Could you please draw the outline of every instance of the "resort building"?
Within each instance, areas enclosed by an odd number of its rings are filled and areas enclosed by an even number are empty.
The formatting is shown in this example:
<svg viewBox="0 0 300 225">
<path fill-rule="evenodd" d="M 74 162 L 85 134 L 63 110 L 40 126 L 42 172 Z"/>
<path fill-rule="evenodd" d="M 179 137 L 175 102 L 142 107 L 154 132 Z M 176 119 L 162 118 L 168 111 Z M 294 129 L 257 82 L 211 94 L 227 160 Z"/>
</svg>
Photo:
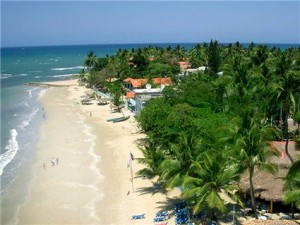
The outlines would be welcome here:
<svg viewBox="0 0 300 225">
<path fill-rule="evenodd" d="M 152 88 L 151 84 L 147 83 L 147 79 L 138 79 L 128 78 L 124 80 L 124 86 L 128 91 L 125 98 L 126 98 L 126 103 L 128 108 L 136 114 L 138 114 L 141 110 L 146 104 L 149 99 L 153 98 L 157 98 L 162 96 L 162 91 L 165 86 L 168 85 L 172 84 L 172 80 L 169 78 L 154 78 L 151 80 L 153 84 L 159 86 L 159 88 Z"/>
<path fill-rule="evenodd" d="M 151 98 L 155 98 L 162 97 L 162 88 L 152 88 L 150 89 L 138 89 L 133 92 L 135 92 L 135 96 L 130 102 L 134 104 L 134 113 L 137 114 L 141 111 L 146 104 Z"/>
<path fill-rule="evenodd" d="M 188 61 L 179 61 L 178 63 L 182 72 L 183 72 L 190 67 L 190 65 Z"/>
<path fill-rule="evenodd" d="M 131 91 L 135 89 L 140 89 L 145 88 L 148 81 L 147 79 L 139 79 L 129 78 L 131 77 L 124 79 L 124 86 L 127 90 Z M 154 78 L 150 81 L 155 85 L 161 86 L 164 85 L 168 85 L 172 84 L 172 82 L 171 78 L 165 77 L 167 78 Z"/>
<path fill-rule="evenodd" d="M 203 66 L 196 68 L 189 68 L 185 69 L 181 75 L 182 76 L 188 76 L 194 73 L 203 72 L 205 71 L 207 67 Z"/>
</svg>

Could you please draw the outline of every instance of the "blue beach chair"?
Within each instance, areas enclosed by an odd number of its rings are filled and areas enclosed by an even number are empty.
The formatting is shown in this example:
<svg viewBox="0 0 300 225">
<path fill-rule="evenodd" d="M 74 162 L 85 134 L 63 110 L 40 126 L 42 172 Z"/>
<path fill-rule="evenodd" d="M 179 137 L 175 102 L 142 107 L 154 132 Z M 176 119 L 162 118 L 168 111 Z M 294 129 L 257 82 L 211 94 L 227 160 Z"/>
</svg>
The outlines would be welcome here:
<svg viewBox="0 0 300 225">
<path fill-rule="evenodd" d="M 131 217 L 131 221 L 132 220 L 144 219 L 145 218 L 145 214 L 142 214 L 138 215 L 134 215 Z"/>
<path fill-rule="evenodd" d="M 168 211 L 160 211 L 162 212 L 157 212 L 156 215 L 156 217 L 168 217 L 169 215 Z"/>
</svg>

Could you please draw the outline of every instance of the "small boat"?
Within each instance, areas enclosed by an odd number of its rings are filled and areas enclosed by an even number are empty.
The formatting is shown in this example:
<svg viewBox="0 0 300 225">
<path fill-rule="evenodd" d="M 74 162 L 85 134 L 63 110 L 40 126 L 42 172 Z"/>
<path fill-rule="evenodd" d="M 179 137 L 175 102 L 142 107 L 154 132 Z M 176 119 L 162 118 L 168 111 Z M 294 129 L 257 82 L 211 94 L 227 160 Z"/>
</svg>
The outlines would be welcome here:
<svg viewBox="0 0 300 225">
<path fill-rule="evenodd" d="M 125 116 L 116 118 L 108 119 L 107 122 L 113 122 L 114 123 L 124 121 L 130 118 L 130 114 L 129 116 Z"/>
<path fill-rule="evenodd" d="M 127 117 L 123 117 L 117 118 L 112 121 L 113 123 L 120 122 L 124 121 L 130 118 L 130 116 L 125 116 Z"/>
</svg>

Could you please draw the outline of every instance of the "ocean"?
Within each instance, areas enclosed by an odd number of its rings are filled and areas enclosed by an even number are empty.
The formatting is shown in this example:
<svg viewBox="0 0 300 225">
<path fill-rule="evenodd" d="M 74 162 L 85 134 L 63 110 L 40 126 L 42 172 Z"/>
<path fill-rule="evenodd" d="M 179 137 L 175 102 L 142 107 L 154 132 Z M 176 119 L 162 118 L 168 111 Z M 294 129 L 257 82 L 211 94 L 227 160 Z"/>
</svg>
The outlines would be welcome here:
<svg viewBox="0 0 300 225">
<path fill-rule="evenodd" d="M 79 72 L 83 67 L 83 63 L 87 53 L 93 50 L 98 57 L 104 57 L 107 55 L 113 55 L 118 49 L 129 49 L 148 46 L 149 44 L 116 44 L 114 45 L 93 45 L 59 46 L 25 47 L 1 48 L 1 142 L 0 169 L 1 183 L 0 190 L 1 204 L 11 204 L 11 207 L 21 204 L 25 200 L 29 182 L 32 178 L 31 166 L 34 162 L 35 158 L 35 147 L 37 140 L 37 133 L 39 126 L 44 121 L 42 106 L 38 99 L 45 93 L 45 89 L 41 87 L 24 85 L 29 82 L 40 82 L 53 81 L 65 79 Z M 291 47 L 299 47 L 299 44 L 290 45 L 278 44 L 269 44 L 270 48 L 274 46 L 283 49 Z M 151 44 L 162 47 L 175 46 L 178 44 L 167 44 Z M 187 49 L 191 48 L 196 44 L 179 44 Z M 22 188 L 16 190 L 11 187 L 18 183 L 22 184 Z"/>
</svg>

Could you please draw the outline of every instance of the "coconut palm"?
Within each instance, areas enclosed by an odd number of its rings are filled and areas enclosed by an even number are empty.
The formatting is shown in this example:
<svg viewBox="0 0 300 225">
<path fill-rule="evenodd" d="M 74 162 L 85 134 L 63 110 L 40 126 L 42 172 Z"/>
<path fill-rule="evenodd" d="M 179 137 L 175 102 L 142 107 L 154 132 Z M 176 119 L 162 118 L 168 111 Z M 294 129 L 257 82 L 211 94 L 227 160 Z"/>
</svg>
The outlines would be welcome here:
<svg viewBox="0 0 300 225">
<path fill-rule="evenodd" d="M 239 161 L 240 161 L 241 169 L 247 171 L 249 175 L 250 193 L 252 209 L 255 214 L 257 218 L 256 204 L 254 194 L 254 189 L 253 179 L 255 168 L 264 169 L 274 174 L 277 171 L 275 166 L 266 162 L 269 155 L 279 155 L 276 151 L 268 147 L 268 143 L 272 136 L 275 132 L 271 126 L 267 125 L 263 122 L 263 117 L 252 109 L 243 108 L 245 109 L 241 109 L 242 112 L 237 120 L 235 133 L 234 138 L 236 145 L 236 154 Z"/>
<path fill-rule="evenodd" d="M 86 58 L 84 62 L 84 67 L 85 65 L 88 69 L 90 72 L 90 70 L 97 62 L 97 57 L 93 51 L 89 51 L 86 56 Z"/>
<path fill-rule="evenodd" d="M 183 177 L 187 172 L 190 166 L 193 159 L 198 156 L 204 151 L 201 147 L 201 143 L 199 139 L 194 135 L 180 134 L 179 140 L 179 144 L 171 144 L 168 154 L 168 157 L 161 163 L 161 167 L 162 173 L 161 180 L 166 181 L 166 187 L 172 188 L 182 185 Z"/>
<path fill-rule="evenodd" d="M 277 100 L 280 104 L 282 112 L 281 114 L 283 117 L 283 131 L 282 131 L 284 139 L 286 140 L 285 151 L 289 158 L 292 164 L 293 163 L 293 159 L 288 150 L 289 137 L 288 136 L 288 119 L 291 112 L 295 112 L 295 93 L 299 88 L 300 82 L 300 78 L 299 73 L 290 70 L 292 67 L 292 62 L 291 58 L 289 58 L 287 54 L 281 53 L 276 64 L 276 69 L 275 74 L 277 75 L 275 81 L 270 84 L 270 87 L 274 94 Z"/>
<path fill-rule="evenodd" d="M 193 161 L 189 169 L 188 174 L 184 177 L 183 188 L 183 197 L 193 205 L 193 212 L 196 213 L 203 210 L 209 210 L 213 219 L 215 220 L 215 213 L 224 214 L 227 210 L 225 201 L 221 193 L 225 193 L 235 201 L 240 202 L 239 198 L 234 194 L 234 190 L 238 189 L 237 181 L 239 176 L 238 170 L 233 161 L 229 160 L 228 151 L 207 151 L 200 157 Z"/>
<path fill-rule="evenodd" d="M 142 169 L 137 172 L 138 175 L 145 176 L 151 179 L 157 176 L 161 175 L 160 165 L 165 158 L 165 155 L 161 148 L 153 141 L 155 140 L 148 139 L 148 140 L 147 144 L 143 147 L 138 148 L 142 153 L 143 154 L 143 158 L 136 158 L 139 163 L 145 165 L 146 167 Z"/>
<path fill-rule="evenodd" d="M 300 160 L 296 160 L 290 168 L 286 177 L 285 178 L 285 184 L 284 188 L 285 192 L 284 198 L 284 202 L 288 204 L 292 204 L 292 216 L 294 219 L 294 213 L 293 206 L 296 206 L 299 210 L 300 208 Z"/>
</svg>

